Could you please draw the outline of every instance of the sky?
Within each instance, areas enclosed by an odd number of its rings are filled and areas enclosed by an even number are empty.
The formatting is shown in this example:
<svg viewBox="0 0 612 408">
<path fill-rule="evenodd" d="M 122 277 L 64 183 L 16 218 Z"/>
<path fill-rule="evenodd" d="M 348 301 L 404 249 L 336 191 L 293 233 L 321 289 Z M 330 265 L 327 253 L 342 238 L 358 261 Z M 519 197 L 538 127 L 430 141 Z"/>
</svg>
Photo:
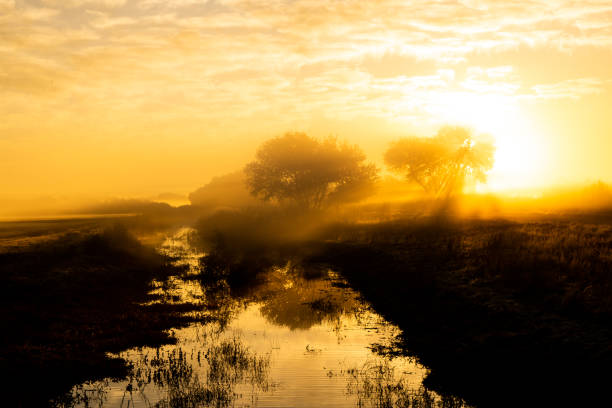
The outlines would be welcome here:
<svg viewBox="0 0 612 408">
<path fill-rule="evenodd" d="M 166 192 L 189 193 L 216 176 L 237 169 L 250 160 L 260 142 L 288 131 L 303 131 L 318 137 L 331 135 L 361 146 L 372 161 L 383 167 L 382 156 L 390 141 L 408 135 L 432 135 L 444 124 L 463 125 L 496 138 L 497 156 L 487 189 L 496 191 L 612 179 L 612 1 L 382 0 L 208 0 L 0 0 L 0 198 L 10 199 L 28 196 L 140 196 Z"/>
</svg>

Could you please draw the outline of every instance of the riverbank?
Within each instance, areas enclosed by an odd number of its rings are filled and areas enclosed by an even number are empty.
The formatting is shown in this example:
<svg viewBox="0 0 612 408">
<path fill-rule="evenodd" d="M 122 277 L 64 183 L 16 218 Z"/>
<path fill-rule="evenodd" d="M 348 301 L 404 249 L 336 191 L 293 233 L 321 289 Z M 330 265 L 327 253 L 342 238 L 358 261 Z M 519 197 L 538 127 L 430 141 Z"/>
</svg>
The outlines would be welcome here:
<svg viewBox="0 0 612 408">
<path fill-rule="evenodd" d="M 336 227 L 321 253 L 310 258 L 310 262 L 325 263 L 340 271 L 354 289 L 358 290 L 379 313 L 402 329 L 403 333 L 395 348 L 380 351 L 414 356 L 432 371 L 423 384 L 440 393 L 459 396 L 476 407 L 503 406 L 579 406 L 607 401 L 608 367 L 612 360 L 612 331 L 609 323 L 612 316 L 612 230 L 609 225 L 583 224 L 569 221 L 518 223 L 502 221 L 430 222 L 394 222 L 383 224 Z"/>
<path fill-rule="evenodd" d="M 14 247 L 0 255 L 4 294 L 0 297 L 1 317 L 4 328 L 1 340 L 0 364 L 9 375 L 4 402 L 16 406 L 45 406 L 51 398 L 61 402 L 62 395 L 74 385 L 84 381 L 107 377 L 121 377 L 130 371 L 124 360 L 108 357 L 107 353 L 119 352 L 130 347 L 165 344 L 173 341 L 167 330 L 173 327 L 180 327 L 192 320 L 181 313 L 191 309 L 190 305 L 149 304 L 156 298 L 149 293 L 152 279 L 164 280 L 169 276 L 182 274 L 184 270 L 171 264 L 171 260 L 142 245 L 122 227 L 105 225 L 103 230 L 93 228 L 80 232 L 53 231 L 53 236 Z"/>
</svg>

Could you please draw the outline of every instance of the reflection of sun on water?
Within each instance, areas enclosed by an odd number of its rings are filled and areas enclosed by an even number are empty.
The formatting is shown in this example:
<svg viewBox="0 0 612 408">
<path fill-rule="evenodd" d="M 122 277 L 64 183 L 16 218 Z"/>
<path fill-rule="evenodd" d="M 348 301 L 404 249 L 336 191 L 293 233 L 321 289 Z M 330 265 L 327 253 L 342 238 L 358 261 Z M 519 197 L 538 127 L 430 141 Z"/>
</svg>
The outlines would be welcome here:
<svg viewBox="0 0 612 408">
<path fill-rule="evenodd" d="M 494 167 L 490 174 L 488 185 L 480 190 L 501 190 L 532 186 L 540 182 L 543 176 L 542 172 L 546 158 L 542 140 L 528 116 L 523 112 L 518 102 L 514 97 L 506 95 L 488 95 L 460 92 L 447 94 L 435 100 L 431 113 L 437 118 L 442 118 L 445 123 L 467 125 L 477 133 L 490 134 L 495 140 L 496 150 Z"/>
</svg>

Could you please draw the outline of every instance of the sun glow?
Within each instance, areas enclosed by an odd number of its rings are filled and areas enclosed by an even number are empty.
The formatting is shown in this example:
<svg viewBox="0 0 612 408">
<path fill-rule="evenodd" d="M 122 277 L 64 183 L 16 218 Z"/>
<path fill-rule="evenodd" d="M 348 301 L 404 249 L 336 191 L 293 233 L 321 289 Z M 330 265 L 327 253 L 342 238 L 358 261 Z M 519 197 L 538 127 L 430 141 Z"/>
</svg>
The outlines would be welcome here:
<svg viewBox="0 0 612 408">
<path fill-rule="evenodd" d="M 494 138 L 496 147 L 495 164 L 491 172 L 487 186 L 479 190 L 505 190 L 535 184 L 543 177 L 544 164 L 546 160 L 545 150 L 542 145 L 542 140 L 528 116 L 524 114 L 517 99 L 508 95 L 487 95 L 463 92 L 445 94 L 436 98 L 432 105 L 432 115 L 443 119 L 446 123 L 459 124 L 472 128 L 476 134 L 488 135 Z"/>
</svg>

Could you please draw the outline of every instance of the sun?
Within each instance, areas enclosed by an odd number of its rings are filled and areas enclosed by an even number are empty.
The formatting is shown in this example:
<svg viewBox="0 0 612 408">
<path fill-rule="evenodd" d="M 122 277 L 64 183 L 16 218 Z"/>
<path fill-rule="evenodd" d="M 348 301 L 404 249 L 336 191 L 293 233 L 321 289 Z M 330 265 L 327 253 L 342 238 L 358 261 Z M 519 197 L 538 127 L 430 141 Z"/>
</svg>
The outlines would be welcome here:
<svg viewBox="0 0 612 408">
<path fill-rule="evenodd" d="M 492 190 L 497 191 L 532 187 L 539 183 L 544 176 L 543 171 L 546 158 L 545 150 L 536 128 L 528 116 L 523 112 L 519 103 L 515 98 L 509 95 L 489 95 L 461 92 L 438 95 L 431 105 L 433 117 L 442 118 L 443 123 L 467 126 L 473 129 L 476 134 L 486 134 L 492 136 L 495 140 L 496 149 L 494 166 L 490 173 L 489 181 L 482 190 Z"/>
</svg>

